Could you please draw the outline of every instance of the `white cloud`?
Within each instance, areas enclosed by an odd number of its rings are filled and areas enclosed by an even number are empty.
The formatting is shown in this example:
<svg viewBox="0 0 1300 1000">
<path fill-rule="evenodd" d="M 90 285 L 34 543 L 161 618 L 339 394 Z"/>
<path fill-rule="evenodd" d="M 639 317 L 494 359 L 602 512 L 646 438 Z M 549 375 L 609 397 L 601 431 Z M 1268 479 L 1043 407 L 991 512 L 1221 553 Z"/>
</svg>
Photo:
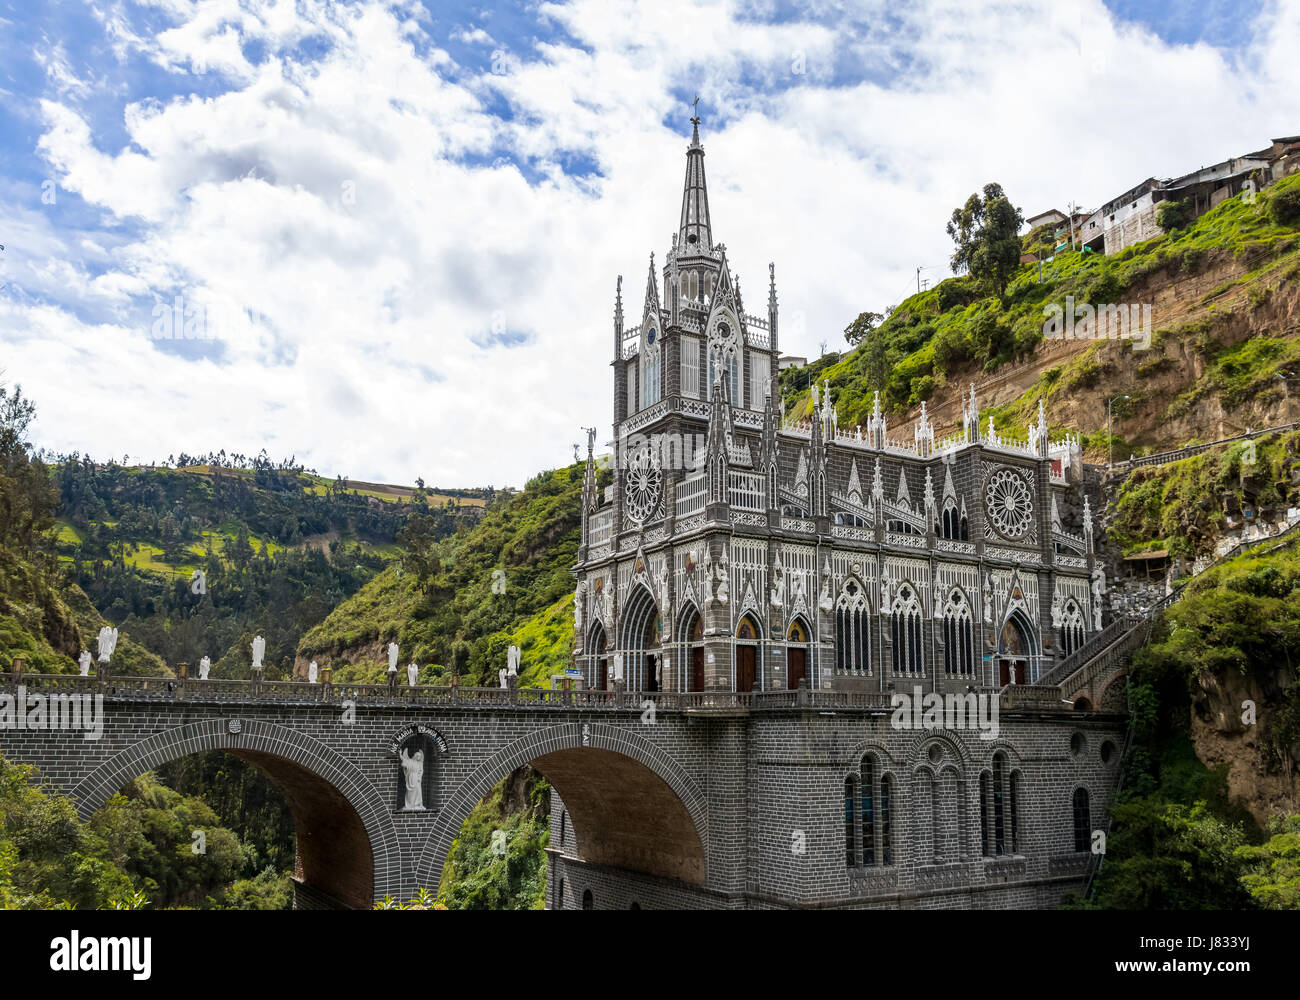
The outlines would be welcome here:
<svg viewBox="0 0 1300 1000">
<path fill-rule="evenodd" d="M 520 483 L 539 468 L 568 461 L 581 424 L 609 427 L 614 275 L 623 273 L 628 317 L 639 316 L 648 252 L 661 262 L 676 226 L 689 123 L 681 95 L 700 92 L 715 236 L 726 243 L 752 313 L 764 309 L 767 261 L 776 261 L 786 352 L 812 354 L 820 340 L 839 347 L 843 328 L 859 310 L 894 304 L 913 285 L 918 264 L 937 280 L 950 249 L 942 228 L 951 208 L 988 181 L 999 180 L 1027 214 L 1071 200 L 1094 205 L 1150 174 L 1176 174 L 1300 130 L 1300 89 L 1294 57 L 1300 0 L 1285 0 L 1261 21 L 1253 46 L 1233 59 L 1208 46 L 1170 47 L 1146 31 L 1116 24 L 1097 0 L 1064 12 L 1056 4 L 862 8 L 857 22 L 762 25 L 734 4 L 631 4 L 589 0 L 537 10 L 579 44 L 514 42 L 506 74 L 454 65 L 419 9 L 311 4 L 167 3 L 175 27 L 150 35 L 114 6 L 99 14 L 118 58 L 190 73 L 197 61 L 231 88 L 219 96 L 136 102 L 124 110 L 128 147 L 107 149 L 78 105 L 77 74 L 54 49 L 37 154 L 61 183 L 103 214 L 103 226 L 65 231 L 27 207 L 20 216 L 33 239 L 8 274 L 42 302 L 1 306 L 7 372 L 40 402 L 40 443 L 59 449 L 152 456 L 204 449 L 291 454 L 326 473 L 447 485 Z M 214 361 L 152 344 L 148 304 L 181 295 L 238 313 Z M 502 27 L 457 29 L 464 41 L 509 48 Z M 575 180 L 560 165 L 567 155 L 590 156 L 602 176 Z M 478 346 L 495 327 L 531 337 L 515 348 Z M 307 65 L 295 61 L 306 38 L 321 41 L 325 53 Z M 484 166 L 501 153 L 526 163 L 531 181 L 515 165 Z M 270 55 L 254 66 L 245 47 L 255 40 Z M 511 121 L 489 113 L 504 100 L 515 110 Z"/>
</svg>

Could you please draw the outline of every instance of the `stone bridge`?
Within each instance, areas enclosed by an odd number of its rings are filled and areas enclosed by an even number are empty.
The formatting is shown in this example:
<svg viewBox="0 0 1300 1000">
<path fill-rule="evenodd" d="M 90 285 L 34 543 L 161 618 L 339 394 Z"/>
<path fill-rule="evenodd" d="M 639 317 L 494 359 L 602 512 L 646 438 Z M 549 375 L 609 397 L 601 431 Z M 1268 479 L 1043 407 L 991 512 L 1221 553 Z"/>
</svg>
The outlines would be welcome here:
<svg viewBox="0 0 1300 1000">
<path fill-rule="evenodd" d="M 255 765 L 281 790 L 294 816 L 297 834 L 296 905 L 367 907 L 386 896 L 409 898 L 418 887 L 436 888 L 449 849 L 473 807 L 512 770 L 531 763 L 553 786 L 550 907 L 625 904 L 676 906 L 1049 905 L 1080 879 L 1087 859 L 1077 854 L 1070 826 L 1071 789 L 1085 787 L 1095 810 L 1107 806 L 1124 729 L 1119 715 L 1071 711 L 1056 687 L 1011 687 L 1000 693 L 1001 733 L 991 741 L 972 731 L 910 731 L 890 725 L 890 693 L 816 691 L 655 693 L 420 687 L 13 674 L 0 677 L 10 716 L 0 711 L 0 749 L 9 759 L 37 766 L 44 780 L 75 799 L 85 819 L 137 775 L 190 754 L 220 749 Z M 858 773 L 867 752 L 895 776 L 892 872 L 866 872 L 845 862 L 845 775 Z M 992 822 L 981 782 L 1004 766 L 1021 780 L 1019 833 L 1009 818 L 1008 843 L 1020 837 L 1016 857 L 986 856 Z M 420 809 L 408 809 L 399 754 L 424 750 Z M 88 709 L 102 695 L 103 734 L 88 740 L 73 714 Z M 858 828 L 854 844 L 881 836 Z M 951 796 L 939 815 L 939 785 Z M 603 893 L 596 904 L 579 881 Z"/>
</svg>

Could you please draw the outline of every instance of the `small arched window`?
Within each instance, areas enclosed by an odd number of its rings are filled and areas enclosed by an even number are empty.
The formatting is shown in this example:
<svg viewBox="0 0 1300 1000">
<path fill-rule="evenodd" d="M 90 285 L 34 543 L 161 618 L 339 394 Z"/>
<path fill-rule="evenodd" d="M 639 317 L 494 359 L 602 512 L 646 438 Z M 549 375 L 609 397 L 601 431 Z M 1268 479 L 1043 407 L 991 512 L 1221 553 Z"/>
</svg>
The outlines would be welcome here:
<svg viewBox="0 0 1300 1000">
<path fill-rule="evenodd" d="M 871 755 L 866 755 L 861 762 L 862 804 L 861 810 L 862 826 L 862 862 L 864 866 L 871 867 L 876 865 L 875 769 L 875 765 Z"/>
<path fill-rule="evenodd" d="M 583 893 L 582 898 L 582 910 L 594 910 L 594 904 L 593 895 L 590 889 L 586 889 Z"/>
<path fill-rule="evenodd" d="M 1073 795 L 1073 811 L 1074 851 L 1083 852 L 1089 850 L 1091 835 L 1091 826 L 1088 790 L 1081 787 L 1076 789 Z"/>
<path fill-rule="evenodd" d="M 846 863 L 847 867 L 854 867 L 856 863 L 855 825 L 855 789 L 853 777 L 847 777 L 844 783 L 844 812 Z"/>
</svg>

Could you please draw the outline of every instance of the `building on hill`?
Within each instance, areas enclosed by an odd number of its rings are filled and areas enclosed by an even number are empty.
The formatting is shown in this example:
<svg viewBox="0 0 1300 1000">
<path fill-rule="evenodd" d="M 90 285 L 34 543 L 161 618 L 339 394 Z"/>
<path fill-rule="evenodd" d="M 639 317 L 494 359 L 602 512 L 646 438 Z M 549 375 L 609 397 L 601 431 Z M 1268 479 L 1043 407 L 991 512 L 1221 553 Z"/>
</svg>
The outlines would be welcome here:
<svg viewBox="0 0 1300 1000">
<path fill-rule="evenodd" d="M 1270 146 L 1170 179 L 1148 178 L 1128 191 L 1110 200 L 1080 223 L 1083 246 L 1098 252 L 1115 253 L 1131 245 L 1160 235 L 1162 231 L 1155 221 L 1159 206 L 1164 201 L 1183 201 L 1194 219 L 1252 186 L 1256 190 L 1300 170 L 1300 135 L 1271 140 Z"/>
<path fill-rule="evenodd" d="M 791 368 L 801 368 L 807 366 L 807 357 L 787 355 L 782 355 L 778 360 L 779 371 L 784 371 Z"/>
<path fill-rule="evenodd" d="M 840 426 L 829 388 L 813 385 L 811 420 L 785 420 L 774 386 L 781 358 L 776 269 L 770 264 L 765 314 L 751 314 L 712 225 L 698 118 L 693 118 L 677 234 L 659 268 L 651 256 L 637 324 L 627 324 L 620 276 L 612 332 L 615 458 L 612 484 L 600 494 L 590 434 L 575 593 L 575 663 L 588 688 L 697 694 L 755 710 L 734 735 L 756 757 L 740 794 L 764 829 L 806 829 L 818 855 L 795 873 L 775 846 L 736 891 L 849 905 L 890 905 L 900 892 L 943 886 L 924 906 L 1054 905 L 1087 864 L 1080 814 L 1108 800 L 1113 774 L 1088 770 L 1066 752 L 1078 716 L 1063 712 L 1057 688 L 1034 685 L 1103 627 L 1105 575 L 1093 548 L 1092 504 L 1084 493 L 1078 440 L 1051 441 L 1042 409 L 1022 440 L 981 422 L 973 387 L 958 432 L 940 440 L 924 412 L 908 441 L 892 440 L 878 399 L 868 427 Z M 779 746 L 804 745 L 824 719 L 770 718 L 758 708 L 836 697 L 885 706 L 895 691 L 994 699 L 1019 686 L 1042 695 L 1045 713 L 1066 721 L 1027 721 L 993 746 L 968 732 L 947 732 L 943 751 L 890 722 L 887 711 L 842 720 L 860 749 L 846 762 L 811 756 L 798 774 L 761 762 Z M 585 880 L 609 900 L 624 876 L 583 868 L 576 853 L 552 850 L 551 884 L 568 884 L 575 900 Z M 674 889 L 661 895 L 673 905 L 739 905 Z M 935 764 L 925 779 L 913 768 L 918 753 Z M 1122 709 L 1121 687 L 1105 696 L 1106 709 Z M 1011 866 L 988 877 L 984 861 L 996 858 Z M 720 789 L 730 780 L 721 759 L 714 779 Z M 1004 809 L 1004 787 L 1017 803 Z"/>
</svg>

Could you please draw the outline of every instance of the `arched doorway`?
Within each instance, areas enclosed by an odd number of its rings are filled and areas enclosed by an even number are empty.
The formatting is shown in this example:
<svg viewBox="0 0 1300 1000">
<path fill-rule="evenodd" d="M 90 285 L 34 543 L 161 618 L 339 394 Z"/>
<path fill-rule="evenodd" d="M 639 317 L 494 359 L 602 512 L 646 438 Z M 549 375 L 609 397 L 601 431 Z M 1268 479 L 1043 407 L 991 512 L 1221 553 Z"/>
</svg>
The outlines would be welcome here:
<svg viewBox="0 0 1300 1000">
<path fill-rule="evenodd" d="M 744 693 L 754 690 L 757 677 L 758 643 L 761 638 L 761 630 L 751 614 L 745 614 L 737 627 L 735 649 L 735 667 L 736 691 Z"/>
<path fill-rule="evenodd" d="M 623 677 L 627 690 L 652 692 L 659 690 L 659 675 L 663 627 L 655 600 L 644 586 L 638 586 L 633 591 L 624 611 L 619 647 L 623 654 Z"/>
<path fill-rule="evenodd" d="M 1030 683 L 1030 662 L 1033 655 L 1032 630 L 1022 614 L 1017 610 L 1010 615 L 1004 623 L 999 637 L 997 655 L 1000 686 Z"/>
<path fill-rule="evenodd" d="M 591 667 L 590 673 L 591 683 L 596 690 L 606 690 L 608 686 L 608 679 L 609 662 L 606 649 L 607 643 L 606 634 L 602 623 L 597 622 L 593 627 L 589 635 L 587 650 Z"/>
<path fill-rule="evenodd" d="M 685 689 L 689 691 L 703 691 L 705 687 L 705 652 L 703 642 L 703 625 L 702 618 L 695 606 L 689 604 L 680 621 L 678 632 L 678 640 L 681 650 L 680 661 L 686 674 L 683 679 Z"/>
<path fill-rule="evenodd" d="M 797 618 L 792 622 L 787 635 L 787 689 L 796 690 L 807 674 L 808 658 L 808 645 L 810 641 L 810 631 L 802 618 Z"/>
</svg>

